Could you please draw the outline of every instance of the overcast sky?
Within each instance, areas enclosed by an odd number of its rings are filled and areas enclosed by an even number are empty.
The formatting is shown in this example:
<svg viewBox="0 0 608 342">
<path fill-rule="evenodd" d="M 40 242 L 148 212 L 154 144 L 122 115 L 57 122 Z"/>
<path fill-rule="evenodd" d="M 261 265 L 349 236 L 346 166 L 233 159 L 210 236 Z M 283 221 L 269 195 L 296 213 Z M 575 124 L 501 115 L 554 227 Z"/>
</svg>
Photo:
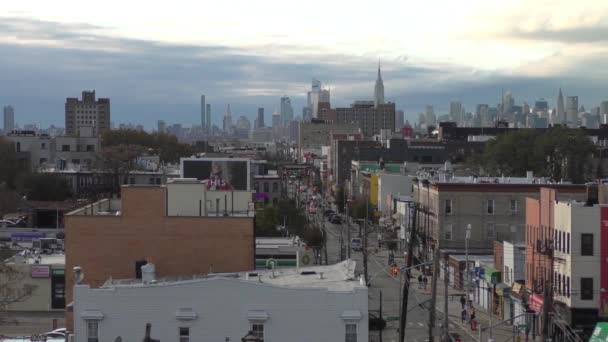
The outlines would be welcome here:
<svg viewBox="0 0 608 342">
<path fill-rule="evenodd" d="M 258 106 L 266 108 L 267 122 L 284 94 L 291 96 L 295 113 L 300 114 L 313 76 L 331 88 L 333 106 L 345 106 L 357 99 L 372 99 L 378 57 L 382 62 L 386 98 L 394 102 L 412 119 L 428 104 L 434 105 L 438 113 L 445 112 L 451 100 L 461 100 L 470 112 L 477 103 L 497 104 L 502 90 L 511 90 L 518 104 L 544 97 L 554 106 L 558 88 L 563 87 L 565 95 L 579 95 L 580 103 L 591 109 L 608 95 L 608 0 L 471 0 L 461 1 L 445 0 L 307 1 L 303 2 L 266 0 L 260 1 L 106 1 L 93 4 L 67 0 L 39 1 L 0 1 L 0 105 L 13 104 L 18 124 L 32 123 L 64 125 L 64 98 L 78 96 L 83 89 L 96 89 L 98 96 L 112 98 L 112 121 L 140 123 L 151 129 L 159 119 L 190 125 L 200 122 L 200 94 L 205 94 L 212 107 L 214 123 L 219 124 L 227 103 L 231 104 L 233 116 L 245 115 L 252 118 Z"/>
</svg>

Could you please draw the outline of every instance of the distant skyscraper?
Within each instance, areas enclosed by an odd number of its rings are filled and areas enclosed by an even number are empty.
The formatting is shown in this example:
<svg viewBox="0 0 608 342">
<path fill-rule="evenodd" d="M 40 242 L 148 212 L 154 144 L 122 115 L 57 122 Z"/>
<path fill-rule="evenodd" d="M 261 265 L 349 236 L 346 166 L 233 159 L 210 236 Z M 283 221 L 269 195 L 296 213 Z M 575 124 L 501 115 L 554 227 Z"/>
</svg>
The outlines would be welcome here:
<svg viewBox="0 0 608 342">
<path fill-rule="evenodd" d="M 95 90 L 91 91 L 82 91 L 82 101 L 77 98 L 67 98 L 65 105 L 65 131 L 66 135 L 77 136 L 81 134 L 81 129 L 84 132 L 91 131 L 94 136 L 99 136 L 105 131 L 110 129 L 111 114 L 110 109 L 110 99 L 106 98 L 100 98 L 96 100 L 95 95 Z"/>
<path fill-rule="evenodd" d="M 264 108 L 258 108 L 257 114 L 257 118 L 255 122 L 256 123 L 255 127 L 256 129 L 259 128 L 265 127 L 264 116 Z"/>
<path fill-rule="evenodd" d="M 579 110 L 578 101 L 578 96 L 568 96 L 567 99 L 567 120 L 569 125 L 576 126 L 578 122 L 578 108 Z"/>
<path fill-rule="evenodd" d="M 14 121 L 14 109 L 12 106 L 8 105 L 3 108 L 3 117 L 4 121 L 3 123 L 3 127 L 5 134 L 9 133 L 13 130 L 15 126 Z"/>
<path fill-rule="evenodd" d="M 235 130 L 238 137 L 238 138 L 245 139 L 249 138 L 249 136 L 251 129 L 251 124 L 249 120 L 249 119 L 244 116 L 240 116 L 237 121 L 236 123 Z"/>
<path fill-rule="evenodd" d="M 554 123 L 566 124 L 567 120 L 566 114 L 564 108 L 564 101 L 561 87 L 559 90 L 557 105 L 557 111 L 555 114 L 555 118 Z"/>
<path fill-rule="evenodd" d="M 486 127 L 490 126 L 491 121 L 492 121 L 489 116 L 489 108 L 488 104 L 478 104 L 476 110 L 476 117 L 478 117 L 479 125 L 482 127 Z"/>
<path fill-rule="evenodd" d="M 436 116 L 434 112 L 434 109 L 432 105 L 427 105 L 426 108 L 425 117 L 426 115 L 426 121 L 427 125 L 436 125 Z"/>
<path fill-rule="evenodd" d="M 206 104 L 206 127 L 208 132 L 212 131 L 211 130 L 212 125 L 211 122 L 211 106 L 210 104 Z"/>
<path fill-rule="evenodd" d="M 459 127 L 462 123 L 462 114 L 463 110 L 462 103 L 459 101 L 452 101 L 450 104 L 450 119 L 455 122 Z"/>
<path fill-rule="evenodd" d="M 402 110 L 397 110 L 395 116 L 396 114 L 395 121 L 395 131 L 398 132 L 403 128 L 404 124 L 404 111 Z"/>
<path fill-rule="evenodd" d="M 166 133 L 166 124 L 164 120 L 158 120 L 157 125 L 157 131 L 160 133 Z"/>
<path fill-rule="evenodd" d="M 511 113 L 514 105 L 514 100 L 511 91 L 507 91 L 504 95 L 502 101 L 502 114 L 507 114 Z"/>
<path fill-rule="evenodd" d="M 226 113 L 224 117 L 223 125 L 223 129 L 226 133 L 227 132 L 231 129 L 232 125 L 232 116 L 230 106 L 230 104 L 227 105 Z"/>
<path fill-rule="evenodd" d="M 535 112 L 548 111 L 548 101 L 542 98 L 540 99 L 535 101 L 534 110 Z"/>
<path fill-rule="evenodd" d="M 293 108 L 291 104 L 290 98 L 287 96 L 283 96 L 280 100 L 280 106 L 281 124 L 285 126 L 291 121 L 293 120 Z"/>
<path fill-rule="evenodd" d="M 201 127 L 204 129 L 206 126 L 206 108 L 205 95 L 201 95 Z"/>
<path fill-rule="evenodd" d="M 374 91 L 374 103 L 377 108 L 380 105 L 385 103 L 384 90 L 384 86 L 381 74 L 380 62 L 378 62 L 377 80 L 376 81 Z"/>
<path fill-rule="evenodd" d="M 608 114 L 608 101 L 602 101 L 600 105 L 600 115 Z"/>
</svg>

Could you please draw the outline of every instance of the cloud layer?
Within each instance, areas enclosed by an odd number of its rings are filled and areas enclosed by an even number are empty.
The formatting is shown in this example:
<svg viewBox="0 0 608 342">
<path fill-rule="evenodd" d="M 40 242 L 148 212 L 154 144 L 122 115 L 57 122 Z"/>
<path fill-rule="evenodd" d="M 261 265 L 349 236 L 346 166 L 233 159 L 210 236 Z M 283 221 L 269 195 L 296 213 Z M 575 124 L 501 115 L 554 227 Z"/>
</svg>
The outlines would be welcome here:
<svg viewBox="0 0 608 342">
<path fill-rule="evenodd" d="M 257 107 L 265 107 L 268 116 L 278 107 L 279 97 L 285 94 L 291 96 L 296 114 L 300 113 L 311 78 L 318 78 L 331 88 L 333 106 L 345 106 L 355 100 L 371 98 L 376 74 L 376 56 L 345 54 L 281 44 L 268 44 L 242 48 L 214 45 L 176 44 L 119 37 L 102 27 L 86 24 L 67 24 L 33 19 L 4 17 L 0 22 L 0 104 L 14 104 L 18 123 L 63 124 L 63 106 L 65 98 L 76 96 L 84 89 L 96 89 L 98 96 L 111 98 L 113 121 L 140 123 L 151 129 L 159 119 L 188 125 L 199 123 L 199 94 L 205 94 L 213 108 L 214 120 L 218 125 L 227 103 L 231 104 L 233 116 L 245 115 L 253 118 Z M 520 31 L 508 32 L 508 39 L 526 44 L 550 44 L 554 52 L 539 57 L 537 61 L 507 70 L 478 69 L 467 65 L 410 58 L 405 55 L 382 61 L 387 98 L 397 103 L 412 118 L 428 104 L 433 104 L 440 111 L 448 106 L 449 100 L 460 99 L 471 111 L 477 103 L 497 104 L 502 90 L 511 89 L 518 103 L 542 97 L 554 100 L 559 86 L 564 86 L 566 94 L 578 94 L 587 108 L 608 97 L 604 56 L 607 29 L 587 27 L 583 29 Z"/>
</svg>

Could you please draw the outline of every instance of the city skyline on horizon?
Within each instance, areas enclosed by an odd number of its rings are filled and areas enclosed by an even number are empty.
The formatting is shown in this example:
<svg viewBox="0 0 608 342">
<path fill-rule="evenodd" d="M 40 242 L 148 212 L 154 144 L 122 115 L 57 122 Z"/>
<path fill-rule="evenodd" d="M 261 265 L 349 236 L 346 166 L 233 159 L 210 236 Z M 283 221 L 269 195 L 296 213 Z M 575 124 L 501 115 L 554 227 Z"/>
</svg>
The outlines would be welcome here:
<svg viewBox="0 0 608 342">
<path fill-rule="evenodd" d="M 158 120 L 169 120 L 187 125 L 199 122 L 199 94 L 205 94 L 212 107 L 212 122 L 220 127 L 223 109 L 230 102 L 235 115 L 245 115 L 252 121 L 258 107 L 264 107 L 268 115 L 279 109 L 281 96 L 285 94 L 291 98 L 295 116 L 301 114 L 311 79 L 318 78 L 332 89 L 332 107 L 346 107 L 354 100 L 373 100 L 376 61 L 381 58 L 386 100 L 395 102 L 412 122 L 428 103 L 439 113 L 446 111 L 451 100 L 460 100 L 469 112 L 479 103 L 497 104 L 502 89 L 511 89 L 516 100 L 521 103 L 546 98 L 554 108 L 559 87 L 563 88 L 565 96 L 576 95 L 588 109 L 607 99 L 605 63 L 608 9 L 601 1 L 588 2 L 584 8 L 565 0 L 528 2 L 519 0 L 508 3 L 476 0 L 458 5 L 442 0 L 435 7 L 424 3 L 408 5 L 388 0 L 383 5 L 363 8 L 324 2 L 321 13 L 305 7 L 278 32 L 276 22 L 262 20 L 279 2 L 270 1 L 260 4 L 242 3 L 247 11 L 231 13 L 235 25 L 223 22 L 215 14 L 231 10 L 222 3 L 204 4 L 181 0 L 181 5 L 162 9 L 150 6 L 145 17 L 133 19 L 128 15 L 134 5 L 111 0 L 93 14 L 71 5 L 67 1 L 59 0 L 51 4 L 24 1 L 0 4 L 3 15 L 0 33 L 0 71 L 4 76 L 0 83 L 0 105 L 14 105 L 18 123 L 62 124 L 63 100 L 85 89 L 94 89 L 112 100 L 115 123 L 144 123 L 149 129 Z M 336 22 L 330 34 L 322 27 L 296 25 L 309 19 Z M 412 20 L 395 25 L 401 9 L 418 13 Z M 442 24 L 420 26 L 430 14 Z M 360 26 L 359 18 L 370 18 L 373 25 Z M 155 21 L 163 23 L 162 30 L 156 29 Z"/>
</svg>

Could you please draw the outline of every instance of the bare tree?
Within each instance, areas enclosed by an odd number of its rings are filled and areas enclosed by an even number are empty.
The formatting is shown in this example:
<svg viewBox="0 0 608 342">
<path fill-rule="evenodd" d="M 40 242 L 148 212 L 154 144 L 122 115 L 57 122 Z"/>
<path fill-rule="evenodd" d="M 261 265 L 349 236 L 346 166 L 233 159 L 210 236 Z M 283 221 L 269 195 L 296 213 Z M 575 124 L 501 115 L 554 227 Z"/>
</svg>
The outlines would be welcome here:
<svg viewBox="0 0 608 342">
<path fill-rule="evenodd" d="M 24 284 L 23 281 L 27 275 L 11 265 L 6 264 L 4 261 L 0 261 L 0 325 L 6 322 L 2 314 L 6 310 L 9 305 L 23 301 L 30 297 L 37 286 L 30 284 Z"/>
</svg>

